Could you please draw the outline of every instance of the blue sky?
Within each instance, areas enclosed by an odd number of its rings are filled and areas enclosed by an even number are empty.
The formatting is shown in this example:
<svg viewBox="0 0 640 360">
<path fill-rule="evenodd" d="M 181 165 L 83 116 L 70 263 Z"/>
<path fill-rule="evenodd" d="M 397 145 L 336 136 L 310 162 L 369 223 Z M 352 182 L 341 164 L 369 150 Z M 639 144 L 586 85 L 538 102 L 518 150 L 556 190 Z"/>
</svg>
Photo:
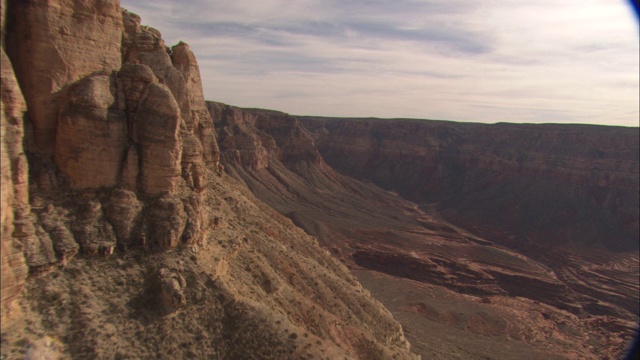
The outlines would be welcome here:
<svg viewBox="0 0 640 360">
<path fill-rule="evenodd" d="M 210 0 L 122 0 L 123 7 L 141 16 L 143 23 L 161 31 L 168 46 L 183 40 L 188 43 L 198 59 L 206 98 L 238 106 L 268 108 L 299 115 L 426 118 L 476 122 L 582 123 L 639 126 L 640 77 L 638 25 L 627 2 L 612 0 L 485 0 L 476 2 L 456 0 L 236 0 L 232 1 Z"/>
</svg>

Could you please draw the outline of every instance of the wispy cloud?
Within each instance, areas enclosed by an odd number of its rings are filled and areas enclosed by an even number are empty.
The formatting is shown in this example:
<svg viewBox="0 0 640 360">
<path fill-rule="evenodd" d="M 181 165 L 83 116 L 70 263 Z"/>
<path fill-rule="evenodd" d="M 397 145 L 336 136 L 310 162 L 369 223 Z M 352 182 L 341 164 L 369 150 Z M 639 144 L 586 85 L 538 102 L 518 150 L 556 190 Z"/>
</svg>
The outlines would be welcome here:
<svg viewBox="0 0 640 360">
<path fill-rule="evenodd" d="M 462 0 L 260 0 L 236 0 L 232 2 L 217 0 L 169 1 L 122 0 L 122 6 L 140 15 L 144 23 L 159 29 L 168 44 L 183 40 L 190 44 L 199 61 L 207 98 L 241 106 L 262 107 L 309 115 L 437 118 L 465 121 L 568 122 L 615 124 L 638 126 L 640 104 L 638 27 L 624 1 L 600 0 L 536 0 L 525 2 L 489 0 L 472 5 Z"/>
</svg>

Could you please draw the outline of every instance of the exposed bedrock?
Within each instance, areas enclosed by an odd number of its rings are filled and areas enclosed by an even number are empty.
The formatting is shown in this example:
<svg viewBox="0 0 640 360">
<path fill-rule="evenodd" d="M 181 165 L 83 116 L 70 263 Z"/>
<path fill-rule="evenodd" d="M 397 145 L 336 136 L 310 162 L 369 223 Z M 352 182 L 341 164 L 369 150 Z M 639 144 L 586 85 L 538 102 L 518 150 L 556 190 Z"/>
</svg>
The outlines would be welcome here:
<svg viewBox="0 0 640 360">
<path fill-rule="evenodd" d="M 61 0 L 57 1 L 7 1 L 6 32 L 6 49 L 14 67 L 29 108 L 29 118 L 33 126 L 34 148 L 48 154 L 53 154 L 57 125 L 57 115 L 67 95 L 68 85 L 97 71 L 113 71 L 121 68 L 121 43 L 123 28 L 122 14 L 118 0 Z"/>
<path fill-rule="evenodd" d="M 109 74 L 99 74 L 92 76 L 88 76 L 69 86 L 67 97 L 62 103 L 57 128 L 55 158 L 58 167 L 65 178 L 69 179 L 70 188 L 78 189 L 107 187 L 112 187 L 116 185 L 121 163 L 127 148 L 127 122 L 125 112 L 117 109 L 115 79 Z"/>
<path fill-rule="evenodd" d="M 401 327 L 386 309 L 361 288 L 353 276 L 310 237 L 250 194 L 242 185 L 223 174 L 213 120 L 204 100 L 198 62 L 184 41 L 169 49 L 158 30 L 141 25 L 140 17 L 120 8 L 118 0 L 2 0 L 1 178 L 2 252 L 2 358 L 44 357 L 49 358 L 303 358 L 385 358 L 414 359 Z M 308 134 L 302 142 L 283 152 L 281 160 L 292 163 L 320 160 Z M 299 134 L 287 132 L 296 119 L 286 116 L 273 123 L 259 121 L 258 127 L 282 127 L 275 137 L 298 139 Z M 257 149 L 276 142 L 267 135 L 254 141 Z M 270 160 L 255 158 L 248 161 L 260 167 Z"/>
<path fill-rule="evenodd" d="M 118 0 L 6 1 L 2 1 L 2 255 L 2 310 L 4 314 L 24 283 L 27 273 L 38 274 L 69 261 L 77 254 L 109 256 L 116 248 L 143 247 L 152 243 L 154 249 L 166 250 L 181 245 L 198 246 L 211 228 L 212 221 L 201 205 L 208 179 L 218 172 L 219 153 L 212 120 L 204 100 L 198 64 L 188 45 L 182 42 L 171 49 L 165 46 L 159 31 L 142 25 L 138 16 L 121 9 Z M 148 226 L 141 218 L 148 213 L 159 215 L 157 228 Z"/>
<path fill-rule="evenodd" d="M 2 324 L 8 323 L 7 317 L 9 310 L 9 306 L 21 292 L 27 275 L 28 269 L 23 250 L 25 243 L 32 243 L 37 241 L 33 224 L 30 218 L 30 210 L 28 194 L 28 169 L 26 157 L 22 148 L 23 130 L 23 113 L 27 108 L 15 78 L 11 64 L 5 54 L 4 49 L 0 49 L 1 61 L 0 106 L 0 155 L 1 165 L 0 188 L 1 252 L 1 308 Z"/>
</svg>

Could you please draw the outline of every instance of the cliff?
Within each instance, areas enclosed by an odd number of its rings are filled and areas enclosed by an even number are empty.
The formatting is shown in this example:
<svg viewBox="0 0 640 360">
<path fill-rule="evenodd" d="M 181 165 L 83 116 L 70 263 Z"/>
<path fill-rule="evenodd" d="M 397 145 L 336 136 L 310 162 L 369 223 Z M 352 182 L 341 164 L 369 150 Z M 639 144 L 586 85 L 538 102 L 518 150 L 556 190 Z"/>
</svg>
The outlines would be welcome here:
<svg viewBox="0 0 640 360">
<path fill-rule="evenodd" d="M 317 239 L 349 268 L 400 320 L 415 351 L 426 357 L 450 358 L 454 348 L 461 350 L 460 358 L 474 359 L 501 354 L 505 358 L 543 358 L 606 358 L 621 350 L 625 340 L 630 338 L 637 319 L 637 253 L 620 250 L 634 247 L 629 238 L 616 238 L 616 234 L 633 231 L 633 223 L 607 223 L 614 233 L 595 233 L 611 243 L 590 241 L 578 236 L 610 220 L 589 217 L 586 225 L 569 216 L 563 224 L 545 213 L 561 207 L 586 206 L 581 198 L 594 179 L 611 194 L 633 196 L 634 139 L 626 129 L 587 128 L 586 145 L 602 147 L 599 163 L 590 157 L 596 151 L 579 144 L 566 145 L 567 136 L 585 131 L 581 126 L 549 126 L 485 125 L 422 121 L 319 119 L 291 116 L 280 112 L 257 109 L 242 109 L 209 101 L 208 105 L 217 129 L 222 162 L 227 172 L 245 184 L 256 196 Z M 609 208 L 607 200 L 598 198 L 579 211 L 590 215 L 608 211 L 613 214 L 634 213 L 633 198 L 616 199 L 618 213 Z M 559 159 L 572 159 L 572 165 L 554 164 Z M 590 345 L 574 334 L 589 334 Z M 525 207 L 512 216 L 512 206 Z M 543 200 L 552 195 L 555 207 Z M 599 171 L 589 171 L 591 164 L 597 164 Z M 600 142 L 619 136 L 618 142 Z M 539 230 L 533 224 L 550 224 Z M 536 141 L 527 141 L 533 131 Z M 429 206 L 415 204 L 430 201 Z M 570 224 L 568 231 L 558 231 Z"/>
<path fill-rule="evenodd" d="M 449 219 L 458 223 L 504 231 L 518 237 L 518 243 L 528 242 L 533 245 L 570 247 L 574 249 L 598 247 L 615 251 L 637 251 L 639 231 L 638 214 L 638 188 L 639 142 L 637 129 L 632 128 L 574 125 L 465 124 L 439 121 L 355 119 L 336 119 L 303 117 L 299 120 L 312 132 L 319 150 L 329 165 L 350 176 L 372 182 L 388 190 L 396 191 L 404 197 L 419 204 L 434 206 Z"/>
<path fill-rule="evenodd" d="M 102 2 L 98 5 L 88 2 L 11 2 L 2 5 L 7 19 L 3 29 L 3 108 L 6 156 L 10 171 L 5 172 L 8 193 L 4 204 L 13 204 L 15 231 L 11 231 L 10 209 L 6 211 L 6 247 L 23 247 L 24 258 L 32 273 L 49 269 L 53 265 L 68 262 L 79 250 L 85 254 L 112 253 L 118 245 L 121 249 L 135 242 L 152 248 L 169 249 L 179 244 L 200 244 L 212 220 L 203 218 L 197 206 L 201 201 L 205 166 L 217 167 L 217 150 L 214 133 L 202 129 L 212 128 L 212 120 L 204 109 L 204 98 L 190 96 L 190 68 L 198 68 L 186 44 L 177 45 L 172 52 L 176 60 L 172 61 L 157 31 L 140 26 L 137 16 L 121 11 L 118 2 Z M 24 275 L 18 260 L 7 262 L 17 272 L 12 287 L 19 287 Z M 145 221 L 138 215 L 142 209 L 156 209 L 163 217 Z M 166 227 L 167 232 L 151 234 L 159 223 Z M 181 109 L 172 93 L 179 93 L 184 99 Z M 172 74 L 171 81 L 165 81 L 166 73 Z M 25 154 L 29 155 L 29 171 Z M 186 219 L 189 212 L 195 215 Z"/>
<path fill-rule="evenodd" d="M 205 103 L 197 61 L 185 42 L 167 48 L 158 30 L 141 25 L 140 17 L 121 8 L 117 0 L 2 1 L 2 8 L 2 282 L 2 358 L 301 358 L 309 356 L 328 358 L 414 358 L 399 324 L 357 281 L 312 238 L 256 199 L 242 186 L 222 172 L 213 121 Z"/>
</svg>

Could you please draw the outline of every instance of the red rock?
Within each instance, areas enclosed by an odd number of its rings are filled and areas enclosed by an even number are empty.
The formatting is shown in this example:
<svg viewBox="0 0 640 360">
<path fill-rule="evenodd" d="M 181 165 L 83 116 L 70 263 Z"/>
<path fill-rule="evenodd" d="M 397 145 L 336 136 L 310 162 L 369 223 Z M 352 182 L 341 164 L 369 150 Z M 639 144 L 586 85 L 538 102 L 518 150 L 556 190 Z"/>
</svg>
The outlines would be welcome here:
<svg viewBox="0 0 640 360">
<path fill-rule="evenodd" d="M 118 176 L 127 145 L 127 123 L 124 111 L 115 109 L 115 83 L 110 75 L 95 75 L 86 77 L 71 85 L 67 93 L 68 100 L 63 103 L 58 121 L 56 136 L 55 160 L 61 172 L 68 180 L 72 188 L 81 189 L 107 187 L 112 187 L 116 185 Z"/>
<path fill-rule="evenodd" d="M 135 118 L 133 136 L 135 142 L 139 144 L 140 182 L 140 188 L 145 193 L 155 195 L 165 192 L 173 193 L 177 188 L 181 173 L 181 167 L 182 143 L 178 133 L 181 119 L 178 106 L 169 89 L 164 85 L 152 83 L 148 86 L 144 96 L 141 100 Z"/>
<path fill-rule="evenodd" d="M 27 267 L 23 253 L 22 241 L 29 242 L 35 239 L 33 227 L 28 218 L 29 204 L 27 187 L 28 171 L 22 146 L 23 135 L 22 120 L 26 106 L 11 66 L 10 62 L 5 54 L 4 49 L 0 49 L 1 77 L 0 91 L 2 95 L 0 113 L 0 158 L 1 162 L 0 189 L 1 197 L 0 201 L 1 261 L 1 303 L 0 314 L 3 326 L 9 323 L 11 305 L 21 290 L 27 275 Z"/>
<path fill-rule="evenodd" d="M 123 28 L 121 11 L 118 0 L 111 0 L 96 2 L 89 0 L 63 0 L 54 2 L 45 1 L 11 2 L 11 15 L 6 18 L 11 31 L 6 34 L 6 50 L 13 64 L 28 106 L 30 118 L 34 125 L 35 141 L 38 150 L 52 154 L 55 142 L 57 115 L 65 96 L 66 86 L 97 71 L 111 71 L 121 68 L 122 59 L 120 50 Z"/>
</svg>

